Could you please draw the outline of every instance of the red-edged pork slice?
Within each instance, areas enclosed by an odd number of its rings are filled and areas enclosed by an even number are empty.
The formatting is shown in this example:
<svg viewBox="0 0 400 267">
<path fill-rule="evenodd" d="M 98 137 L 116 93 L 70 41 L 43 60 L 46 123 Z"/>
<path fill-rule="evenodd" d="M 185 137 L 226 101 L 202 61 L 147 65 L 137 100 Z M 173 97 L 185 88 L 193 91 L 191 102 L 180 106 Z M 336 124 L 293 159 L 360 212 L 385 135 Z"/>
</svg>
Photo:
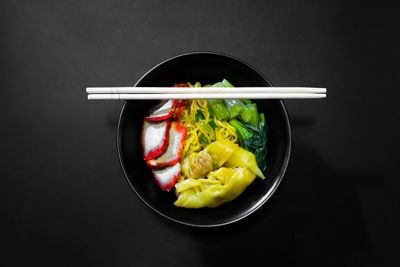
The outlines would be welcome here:
<svg viewBox="0 0 400 267">
<path fill-rule="evenodd" d="M 173 116 L 173 117 L 175 120 L 179 120 L 183 114 L 184 111 L 188 102 L 188 100 L 182 99 L 183 100 L 179 100 L 179 102 L 175 109 Z"/>
<path fill-rule="evenodd" d="M 179 177 L 181 168 L 180 163 L 176 163 L 178 164 L 161 169 L 153 169 L 152 171 L 156 181 L 160 187 L 161 189 L 169 191 L 174 185 L 176 181 Z"/>
<path fill-rule="evenodd" d="M 150 160 L 158 157 L 165 152 L 166 148 L 168 147 L 169 131 L 171 123 L 170 119 L 157 122 L 149 122 L 144 119 L 141 142 L 142 140 L 143 155 L 145 161 Z"/>
<path fill-rule="evenodd" d="M 167 101 L 163 101 L 151 110 L 150 116 L 145 118 L 148 121 L 159 121 L 167 119 L 171 117 L 174 113 L 176 107 L 179 101 L 177 100 L 165 100 Z"/>
<path fill-rule="evenodd" d="M 186 140 L 188 129 L 181 122 L 173 121 L 170 128 L 169 133 L 169 144 L 165 152 L 161 156 L 156 159 L 148 160 L 147 163 L 150 167 L 154 168 L 158 167 L 171 166 L 177 163 L 181 160 L 181 154 L 184 144 Z"/>
</svg>

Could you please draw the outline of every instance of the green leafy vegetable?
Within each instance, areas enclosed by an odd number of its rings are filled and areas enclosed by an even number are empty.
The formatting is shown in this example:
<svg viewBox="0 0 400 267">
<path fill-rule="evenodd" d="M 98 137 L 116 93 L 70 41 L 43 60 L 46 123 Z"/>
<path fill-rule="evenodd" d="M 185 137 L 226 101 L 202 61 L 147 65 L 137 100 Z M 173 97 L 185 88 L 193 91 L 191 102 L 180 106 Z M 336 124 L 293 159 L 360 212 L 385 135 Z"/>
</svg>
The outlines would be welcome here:
<svg viewBox="0 0 400 267">
<path fill-rule="evenodd" d="M 219 82 L 215 83 L 210 87 L 234 87 L 230 82 L 225 79 L 224 78 L 222 82 Z"/>
<path fill-rule="evenodd" d="M 246 127 L 239 121 L 235 119 L 234 119 L 229 122 L 236 130 L 239 135 L 245 140 L 255 135 L 255 132 L 252 130 Z"/>
<path fill-rule="evenodd" d="M 234 87 L 230 82 L 225 79 L 223 79 L 223 81 L 221 83 L 222 87 Z"/>
<path fill-rule="evenodd" d="M 241 101 L 245 104 L 251 104 L 252 103 L 250 99 L 241 99 Z"/>
<path fill-rule="evenodd" d="M 258 127 L 259 125 L 259 117 L 258 113 L 257 106 L 254 102 L 253 104 L 250 104 L 246 105 L 248 109 L 252 114 L 253 115 L 249 123 L 255 127 Z"/>
<path fill-rule="evenodd" d="M 214 83 L 213 85 L 210 86 L 213 87 L 224 87 L 221 82 L 216 82 L 218 83 Z"/>
<path fill-rule="evenodd" d="M 268 124 L 266 123 L 266 119 L 264 113 L 260 113 L 260 129 L 264 128 L 265 130 L 266 135 L 268 132 Z"/>
<path fill-rule="evenodd" d="M 246 124 L 246 125 L 235 119 L 231 120 L 230 124 L 235 128 L 239 138 L 239 142 L 240 146 L 251 152 L 255 155 L 258 166 L 264 172 L 266 168 L 266 164 L 265 160 L 267 148 L 266 146 L 267 142 L 267 138 L 265 125 L 265 119 L 264 114 L 260 115 L 261 119 L 260 124 L 255 127 L 250 124 Z"/>
</svg>

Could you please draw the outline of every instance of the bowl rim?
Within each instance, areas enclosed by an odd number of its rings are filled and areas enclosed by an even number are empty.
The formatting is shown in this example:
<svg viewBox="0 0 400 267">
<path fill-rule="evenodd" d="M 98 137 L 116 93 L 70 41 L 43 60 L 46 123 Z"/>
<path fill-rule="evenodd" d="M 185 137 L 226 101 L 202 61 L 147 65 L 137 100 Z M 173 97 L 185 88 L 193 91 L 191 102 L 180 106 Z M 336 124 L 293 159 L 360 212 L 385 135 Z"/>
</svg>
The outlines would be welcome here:
<svg viewBox="0 0 400 267">
<path fill-rule="evenodd" d="M 126 180 L 135 193 L 138 198 L 150 208 L 161 216 L 177 223 L 188 226 L 204 228 L 208 228 L 222 226 L 234 223 L 247 217 L 264 205 L 273 195 L 279 186 L 287 170 L 291 156 L 292 142 L 292 133 L 289 115 L 283 100 L 278 100 L 283 110 L 286 127 L 288 134 L 287 142 L 288 142 L 283 164 L 276 181 L 265 196 L 259 201 L 248 211 L 237 218 L 222 223 L 204 224 L 189 223 L 178 219 L 173 218 L 155 208 L 143 198 L 135 188 L 131 182 L 128 174 L 125 168 L 125 163 L 122 156 L 121 145 L 121 122 L 128 100 L 125 100 L 121 108 L 118 121 L 116 139 L 117 152 L 120 165 Z M 136 87 L 147 75 L 160 66 L 168 62 L 181 57 L 199 54 L 204 54 L 220 56 L 229 58 L 239 62 L 239 63 L 243 64 L 259 75 L 271 86 L 273 86 L 269 79 L 253 67 L 244 61 L 233 56 L 218 52 L 206 51 L 196 51 L 192 52 L 189 52 L 177 55 L 166 59 L 157 64 L 141 76 L 134 86 Z"/>
</svg>

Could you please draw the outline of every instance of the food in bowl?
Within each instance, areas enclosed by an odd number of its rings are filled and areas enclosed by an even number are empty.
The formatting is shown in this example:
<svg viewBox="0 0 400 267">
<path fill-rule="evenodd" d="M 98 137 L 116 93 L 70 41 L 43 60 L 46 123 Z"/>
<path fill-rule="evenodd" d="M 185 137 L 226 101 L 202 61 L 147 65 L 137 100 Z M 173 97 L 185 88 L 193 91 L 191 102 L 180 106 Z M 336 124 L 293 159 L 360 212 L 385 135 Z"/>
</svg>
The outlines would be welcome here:
<svg viewBox="0 0 400 267">
<path fill-rule="evenodd" d="M 212 100 L 194 99 L 192 100 L 171 100 L 163 101 L 151 110 L 149 116 L 144 118 L 142 137 L 143 158 L 151 169 L 154 177 L 160 188 L 167 191 L 173 190 L 177 197 L 174 205 L 178 207 L 191 208 L 217 207 L 238 197 L 257 177 L 265 179 L 264 173 L 267 167 L 265 161 L 267 150 L 267 126 L 264 114 L 258 114 L 257 105 L 246 99 L 218 99 Z M 203 86 L 224 87 L 234 87 L 225 79 L 215 84 Z M 193 85 L 188 82 L 173 85 L 176 87 L 202 87 L 198 81 Z"/>
</svg>

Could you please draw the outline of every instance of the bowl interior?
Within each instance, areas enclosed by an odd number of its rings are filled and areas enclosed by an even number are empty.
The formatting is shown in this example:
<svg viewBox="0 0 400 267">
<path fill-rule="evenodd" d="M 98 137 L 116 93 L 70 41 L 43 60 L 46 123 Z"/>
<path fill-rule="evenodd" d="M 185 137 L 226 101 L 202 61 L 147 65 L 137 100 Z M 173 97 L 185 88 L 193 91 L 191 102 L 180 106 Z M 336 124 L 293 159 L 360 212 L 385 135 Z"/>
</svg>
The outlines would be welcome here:
<svg viewBox="0 0 400 267">
<path fill-rule="evenodd" d="M 250 214 L 258 208 L 273 194 L 284 174 L 290 157 L 291 136 L 288 116 L 282 101 L 278 100 L 261 100 L 256 101 L 259 111 L 264 113 L 269 128 L 266 180 L 257 179 L 237 198 L 216 208 L 190 209 L 178 208 L 173 205 L 176 196 L 172 193 L 163 192 L 158 186 L 153 177 L 150 169 L 143 160 L 140 136 L 144 117 L 148 115 L 149 110 L 156 105 L 158 101 L 126 101 L 121 111 L 118 127 L 117 142 L 120 162 L 128 182 L 137 194 L 146 204 L 157 212 L 166 217 L 180 223 L 197 226 L 215 226 L 234 222 Z M 192 53 L 173 58 L 158 65 L 142 77 L 136 86 L 171 86 L 175 83 L 188 82 L 215 83 L 225 78 L 235 86 L 271 86 L 267 79 L 245 63 L 231 57 L 212 53 Z"/>
</svg>

